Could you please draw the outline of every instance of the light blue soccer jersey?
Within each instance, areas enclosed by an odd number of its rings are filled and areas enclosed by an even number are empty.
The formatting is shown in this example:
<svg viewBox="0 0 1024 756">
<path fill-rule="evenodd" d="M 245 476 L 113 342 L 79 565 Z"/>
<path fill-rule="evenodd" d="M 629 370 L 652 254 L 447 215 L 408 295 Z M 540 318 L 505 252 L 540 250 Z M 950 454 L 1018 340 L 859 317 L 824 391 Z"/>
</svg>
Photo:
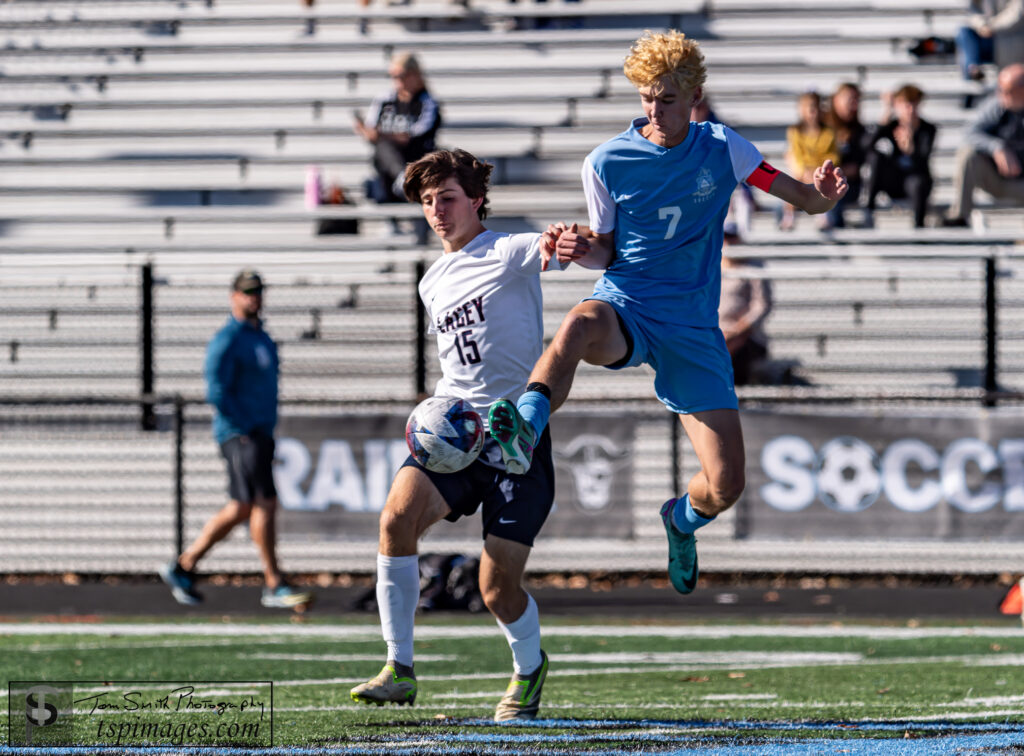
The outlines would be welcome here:
<svg viewBox="0 0 1024 756">
<path fill-rule="evenodd" d="M 635 118 L 630 128 L 594 149 L 584 162 L 582 174 L 592 230 L 603 234 L 613 230 L 617 257 L 596 284 L 594 295 L 613 303 L 650 322 L 698 327 L 717 327 L 721 282 L 720 270 L 724 220 L 733 188 L 750 176 L 762 161 L 762 156 L 752 144 L 722 124 L 692 123 L 686 140 L 670 149 L 653 143 L 640 134 L 648 119 Z"/>
</svg>

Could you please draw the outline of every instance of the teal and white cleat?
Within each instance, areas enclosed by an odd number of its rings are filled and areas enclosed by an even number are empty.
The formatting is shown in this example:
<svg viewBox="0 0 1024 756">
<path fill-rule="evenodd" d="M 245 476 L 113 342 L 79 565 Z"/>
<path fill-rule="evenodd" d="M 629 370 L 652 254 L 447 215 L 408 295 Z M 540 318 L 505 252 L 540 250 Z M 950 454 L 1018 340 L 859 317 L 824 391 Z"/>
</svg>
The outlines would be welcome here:
<svg viewBox="0 0 1024 756">
<path fill-rule="evenodd" d="M 372 679 L 351 689 L 350 694 L 353 701 L 357 702 L 382 706 L 386 703 L 394 703 L 400 705 L 413 705 L 417 694 L 417 683 L 413 669 L 389 660 L 378 675 Z"/>
<path fill-rule="evenodd" d="M 281 582 L 274 588 L 264 588 L 261 598 L 261 605 L 268 608 L 292 608 L 311 602 L 313 596 L 311 592 L 298 589 L 285 582 Z"/>
<path fill-rule="evenodd" d="M 499 722 L 513 720 L 531 720 L 535 719 L 539 709 L 542 689 L 548 669 L 548 658 L 542 649 L 541 653 L 542 661 L 540 666 L 529 675 L 522 676 L 517 673 L 512 676 L 506 692 L 496 708 L 494 719 Z"/>
<path fill-rule="evenodd" d="M 660 512 L 667 535 L 669 544 L 669 552 L 668 573 L 673 586 L 680 594 L 690 594 L 696 586 L 698 575 L 698 563 L 695 537 L 691 534 L 683 533 L 676 528 L 672 521 L 673 509 L 678 499 L 669 499 L 662 507 Z"/>
<path fill-rule="evenodd" d="M 175 559 L 160 567 L 158 572 L 161 578 L 170 588 L 175 601 L 183 605 L 193 606 L 201 603 L 203 598 L 195 589 L 196 576 L 194 572 L 184 570 Z"/>
<path fill-rule="evenodd" d="M 501 450 L 506 469 L 511 474 L 522 475 L 528 473 L 532 460 L 532 456 L 537 440 L 536 433 L 532 425 L 523 418 L 514 404 L 503 398 L 492 404 L 488 412 L 489 430 L 490 434 L 497 442 Z"/>
</svg>

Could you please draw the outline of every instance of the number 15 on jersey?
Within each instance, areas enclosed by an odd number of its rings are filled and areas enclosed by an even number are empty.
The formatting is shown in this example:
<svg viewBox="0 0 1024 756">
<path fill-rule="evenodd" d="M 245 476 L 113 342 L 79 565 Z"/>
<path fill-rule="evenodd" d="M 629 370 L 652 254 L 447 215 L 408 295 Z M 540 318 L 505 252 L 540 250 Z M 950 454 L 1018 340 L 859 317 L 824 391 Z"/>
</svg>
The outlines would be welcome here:
<svg viewBox="0 0 1024 756">
<path fill-rule="evenodd" d="M 476 341 L 472 339 L 472 330 L 468 329 L 456 334 L 455 339 L 455 344 L 461 364 L 466 365 L 479 363 L 481 359 Z"/>
</svg>

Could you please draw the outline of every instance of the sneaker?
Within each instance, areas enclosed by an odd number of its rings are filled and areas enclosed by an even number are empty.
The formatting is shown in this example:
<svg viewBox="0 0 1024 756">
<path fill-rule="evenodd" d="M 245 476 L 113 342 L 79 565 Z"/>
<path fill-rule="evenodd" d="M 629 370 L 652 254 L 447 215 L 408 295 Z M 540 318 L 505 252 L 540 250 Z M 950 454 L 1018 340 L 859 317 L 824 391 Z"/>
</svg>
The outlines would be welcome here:
<svg viewBox="0 0 1024 756">
<path fill-rule="evenodd" d="M 185 570 L 178 564 L 177 559 L 159 567 L 159 574 L 162 580 L 170 587 L 173 597 L 178 603 L 191 606 L 200 604 L 204 598 L 194 588 L 196 577 L 194 572 Z"/>
<path fill-rule="evenodd" d="M 662 507 L 660 513 L 667 534 L 669 545 L 669 552 L 668 573 L 674 588 L 681 594 L 687 594 L 692 592 L 696 586 L 698 575 L 698 565 L 696 545 L 696 539 L 692 534 L 682 533 L 675 527 L 672 521 L 672 512 L 678 499 L 670 499 Z"/>
<path fill-rule="evenodd" d="M 536 433 L 532 425 L 523 418 L 514 404 L 503 398 L 490 406 L 488 417 L 490 434 L 497 442 L 501 450 L 506 469 L 511 474 L 522 475 L 528 472 L 532 461 L 532 456 L 536 443 Z"/>
<path fill-rule="evenodd" d="M 966 228 L 971 225 L 967 219 L 960 217 L 943 217 L 940 222 L 940 226 L 944 228 Z"/>
<path fill-rule="evenodd" d="M 374 678 L 351 689 L 350 694 L 352 700 L 359 703 L 374 704 L 381 707 L 386 703 L 395 703 L 399 705 L 413 705 L 417 694 L 417 684 L 413 668 L 402 665 L 392 660 L 388 660 L 379 674 Z"/>
<path fill-rule="evenodd" d="M 282 581 L 274 588 L 264 588 L 261 599 L 261 605 L 270 608 L 290 608 L 307 603 L 312 599 L 312 593 L 308 591 L 302 591 Z"/>
<path fill-rule="evenodd" d="M 506 691 L 503 697 L 496 707 L 494 721 L 523 720 L 534 720 L 539 710 L 542 689 L 548 669 L 548 657 L 542 649 L 541 654 L 542 660 L 540 666 L 528 675 L 513 674 Z"/>
</svg>

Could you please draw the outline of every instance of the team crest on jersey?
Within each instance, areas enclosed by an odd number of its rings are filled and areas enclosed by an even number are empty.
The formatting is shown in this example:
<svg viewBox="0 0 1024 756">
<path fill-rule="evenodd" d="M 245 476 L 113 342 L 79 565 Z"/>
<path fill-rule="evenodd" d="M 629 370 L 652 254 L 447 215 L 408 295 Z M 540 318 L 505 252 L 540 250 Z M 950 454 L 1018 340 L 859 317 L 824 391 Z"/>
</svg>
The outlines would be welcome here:
<svg viewBox="0 0 1024 756">
<path fill-rule="evenodd" d="M 700 202 L 706 201 L 714 193 L 716 186 L 713 175 L 707 167 L 701 169 L 696 179 L 696 189 L 693 194 L 695 201 Z"/>
</svg>

